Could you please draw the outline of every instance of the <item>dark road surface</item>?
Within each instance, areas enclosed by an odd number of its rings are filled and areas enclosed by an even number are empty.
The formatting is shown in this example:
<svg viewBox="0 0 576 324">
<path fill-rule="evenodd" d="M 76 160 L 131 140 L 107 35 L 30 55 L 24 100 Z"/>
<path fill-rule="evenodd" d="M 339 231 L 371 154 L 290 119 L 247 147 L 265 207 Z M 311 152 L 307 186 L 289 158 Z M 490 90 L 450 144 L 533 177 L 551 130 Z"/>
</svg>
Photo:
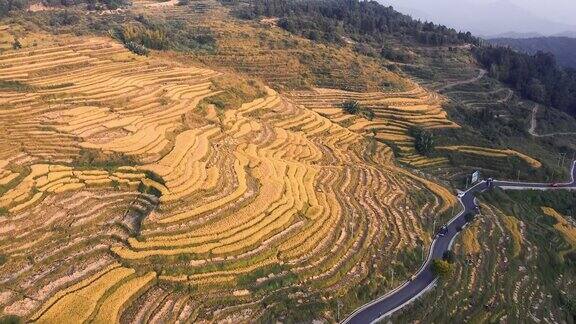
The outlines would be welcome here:
<svg viewBox="0 0 576 324">
<path fill-rule="evenodd" d="M 449 250 L 453 241 L 460 231 L 466 224 L 465 215 L 472 211 L 476 208 L 475 197 L 476 193 L 482 192 L 489 188 L 486 181 L 482 181 L 466 191 L 459 199 L 463 207 L 462 211 L 446 224 L 447 230 L 445 236 L 437 236 L 433 242 L 426 262 L 415 276 L 413 280 L 406 282 L 399 287 L 385 295 L 359 308 L 341 323 L 363 324 L 366 323 L 372 323 L 382 319 L 390 315 L 421 295 L 434 286 L 436 282 L 436 278 L 432 272 L 430 265 L 431 261 L 438 258 L 442 258 L 444 252 Z M 571 182 L 558 184 L 510 182 L 506 181 L 493 181 L 493 186 L 508 190 L 528 190 L 526 189 L 545 190 L 576 189 L 576 161 L 572 163 L 571 176 Z"/>
</svg>

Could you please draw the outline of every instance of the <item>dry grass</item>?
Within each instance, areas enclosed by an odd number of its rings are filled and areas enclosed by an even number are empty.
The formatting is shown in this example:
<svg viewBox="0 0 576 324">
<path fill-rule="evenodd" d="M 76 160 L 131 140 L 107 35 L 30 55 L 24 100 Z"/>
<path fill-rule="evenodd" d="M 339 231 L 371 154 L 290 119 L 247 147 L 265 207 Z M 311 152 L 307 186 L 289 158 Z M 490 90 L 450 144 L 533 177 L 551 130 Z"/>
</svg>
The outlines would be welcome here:
<svg viewBox="0 0 576 324">
<path fill-rule="evenodd" d="M 462 237 L 463 247 L 466 252 L 472 254 L 477 254 L 481 252 L 481 247 L 478 240 L 478 225 L 473 225 L 463 230 Z"/>
<path fill-rule="evenodd" d="M 521 251 L 523 239 L 520 229 L 520 221 L 516 218 L 512 216 L 503 215 L 503 220 L 504 224 L 510 233 L 511 234 L 513 255 L 514 257 L 518 257 Z"/>
</svg>

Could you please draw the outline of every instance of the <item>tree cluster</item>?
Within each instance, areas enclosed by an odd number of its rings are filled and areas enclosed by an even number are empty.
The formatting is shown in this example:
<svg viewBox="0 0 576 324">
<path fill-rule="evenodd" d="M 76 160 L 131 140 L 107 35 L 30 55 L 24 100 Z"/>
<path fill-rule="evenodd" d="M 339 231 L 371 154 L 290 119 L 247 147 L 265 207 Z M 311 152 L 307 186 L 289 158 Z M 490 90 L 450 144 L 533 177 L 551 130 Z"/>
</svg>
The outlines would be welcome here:
<svg viewBox="0 0 576 324">
<path fill-rule="evenodd" d="M 0 0 L 0 18 L 8 15 L 11 11 L 24 9 L 24 8 L 28 7 L 30 1 L 26 0 Z"/>
<path fill-rule="evenodd" d="M 384 6 L 375 1 L 343 0 L 320 0 L 316 1 L 296 0 L 250 0 L 249 5 L 241 9 L 236 13 L 243 19 L 253 19 L 263 16 L 280 18 L 279 23 L 280 27 L 292 33 L 300 35 L 316 41 L 341 42 L 343 36 L 352 37 L 358 41 L 382 43 L 386 36 L 392 34 L 417 41 L 421 44 L 430 45 L 457 45 L 469 43 L 478 43 L 478 39 L 467 33 L 457 32 L 453 29 L 427 22 L 418 21 L 396 11 L 391 7 Z"/>
<path fill-rule="evenodd" d="M 523 96 L 529 99 L 547 106 L 553 106 L 576 117 L 576 71 L 559 67 L 553 55 L 549 53 L 539 52 L 533 55 L 524 54 L 505 47 L 483 46 L 474 49 L 474 54 L 478 61 L 489 70 L 490 76 L 495 78 L 509 85 Z"/>
<path fill-rule="evenodd" d="M 452 264 L 445 260 L 439 259 L 434 259 L 432 262 L 432 271 L 438 276 L 444 278 L 449 277 L 452 272 L 453 269 Z"/>
<path fill-rule="evenodd" d="M 112 32 L 112 36 L 123 42 L 127 48 L 140 55 L 146 55 L 147 49 L 162 50 L 178 50 L 183 51 L 202 50 L 211 51 L 215 49 L 216 41 L 210 30 L 204 29 L 199 29 L 192 26 L 185 21 L 176 19 L 170 20 L 154 20 L 141 15 L 133 22 L 116 27 Z"/>
</svg>

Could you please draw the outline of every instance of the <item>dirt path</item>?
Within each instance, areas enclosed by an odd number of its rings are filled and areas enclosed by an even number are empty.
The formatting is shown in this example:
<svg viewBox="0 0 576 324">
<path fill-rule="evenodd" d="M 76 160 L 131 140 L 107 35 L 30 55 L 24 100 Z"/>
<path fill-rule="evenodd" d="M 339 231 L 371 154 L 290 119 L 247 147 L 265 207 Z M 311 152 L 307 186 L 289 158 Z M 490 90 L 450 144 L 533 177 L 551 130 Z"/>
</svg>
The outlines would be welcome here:
<svg viewBox="0 0 576 324">
<path fill-rule="evenodd" d="M 497 103 L 502 103 L 506 102 L 511 98 L 514 93 L 511 89 L 506 89 L 506 90 L 508 93 L 505 97 L 497 101 Z"/>
<path fill-rule="evenodd" d="M 440 88 L 435 91 L 437 92 L 441 92 L 456 86 L 461 85 L 472 83 L 480 80 L 481 79 L 486 75 L 487 71 L 483 69 L 480 69 L 478 75 L 470 79 L 466 80 L 451 82 Z"/>
<path fill-rule="evenodd" d="M 178 2 L 178 0 L 171 0 L 164 2 L 160 2 L 148 3 L 144 4 L 144 7 L 151 8 L 156 8 L 171 7 L 175 6 Z"/>
<path fill-rule="evenodd" d="M 532 110 L 531 121 L 530 127 L 528 131 L 530 135 L 541 138 L 544 137 L 548 137 L 560 135 L 575 135 L 576 133 L 576 132 L 560 132 L 544 134 L 538 134 L 536 133 L 537 123 L 537 116 L 538 110 L 540 106 L 539 104 L 535 104 Z"/>
</svg>

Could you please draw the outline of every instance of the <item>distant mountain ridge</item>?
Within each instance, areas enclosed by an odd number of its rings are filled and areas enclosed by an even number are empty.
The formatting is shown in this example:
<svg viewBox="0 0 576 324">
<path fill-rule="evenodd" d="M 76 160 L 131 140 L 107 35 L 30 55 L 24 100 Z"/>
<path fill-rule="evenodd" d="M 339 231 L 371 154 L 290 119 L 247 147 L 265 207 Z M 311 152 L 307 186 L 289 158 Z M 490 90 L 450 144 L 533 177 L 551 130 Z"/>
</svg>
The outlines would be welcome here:
<svg viewBox="0 0 576 324">
<path fill-rule="evenodd" d="M 527 39 L 531 38 L 554 37 L 559 37 L 576 38 L 576 31 L 566 31 L 548 36 L 546 36 L 540 33 L 533 32 L 527 33 L 511 32 L 507 32 L 494 35 L 478 35 L 485 39 L 500 39 L 504 38 L 513 39 Z"/>
<path fill-rule="evenodd" d="M 562 37 L 537 37 L 535 38 L 526 38 L 522 39 L 514 38 L 497 38 L 488 40 L 489 43 L 502 46 L 508 46 L 515 50 L 530 54 L 534 54 L 539 51 L 552 53 L 556 58 L 560 65 L 576 69 L 576 38 Z"/>
</svg>

